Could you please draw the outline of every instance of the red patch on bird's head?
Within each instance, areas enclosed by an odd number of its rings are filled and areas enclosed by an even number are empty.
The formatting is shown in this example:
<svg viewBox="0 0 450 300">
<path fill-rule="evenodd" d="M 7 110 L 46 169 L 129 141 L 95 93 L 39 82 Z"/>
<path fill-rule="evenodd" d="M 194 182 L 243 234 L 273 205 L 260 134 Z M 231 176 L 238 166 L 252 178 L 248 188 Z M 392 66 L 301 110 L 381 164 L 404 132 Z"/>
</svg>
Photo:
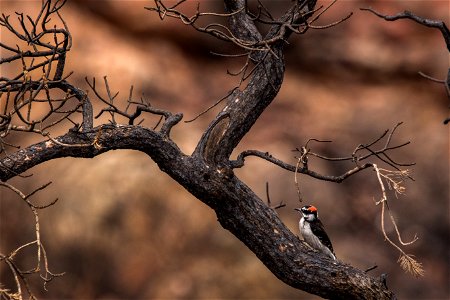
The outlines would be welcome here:
<svg viewBox="0 0 450 300">
<path fill-rule="evenodd" d="M 317 208 L 315 206 L 311 206 L 307 209 L 311 212 L 317 212 Z"/>
</svg>

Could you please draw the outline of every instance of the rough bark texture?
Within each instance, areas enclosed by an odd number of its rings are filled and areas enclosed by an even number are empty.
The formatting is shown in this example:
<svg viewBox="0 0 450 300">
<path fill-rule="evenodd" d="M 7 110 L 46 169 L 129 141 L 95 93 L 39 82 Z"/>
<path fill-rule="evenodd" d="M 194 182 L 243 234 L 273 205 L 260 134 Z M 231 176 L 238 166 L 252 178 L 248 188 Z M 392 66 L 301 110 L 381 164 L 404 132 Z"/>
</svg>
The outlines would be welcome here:
<svg viewBox="0 0 450 300">
<path fill-rule="evenodd" d="M 11 154 L 0 160 L 0 180 L 5 181 L 28 170 L 34 166 L 55 158 L 68 157 L 92 157 L 111 150 L 122 149 L 134 149 L 148 154 L 158 165 L 161 170 L 169 175 L 191 193 L 214 210 L 221 225 L 239 239 L 281 280 L 291 286 L 325 298 L 338 299 L 395 299 L 394 295 L 379 279 L 371 277 L 364 272 L 338 261 L 332 261 L 308 248 L 281 221 L 274 210 L 270 208 L 247 186 L 234 175 L 229 159 L 233 150 L 275 97 L 282 84 L 284 71 L 282 39 L 287 39 L 291 33 L 280 25 L 274 25 L 265 39 L 281 34 L 282 40 L 271 45 L 271 52 L 253 54 L 252 60 L 261 61 L 243 91 L 237 90 L 228 97 L 226 106 L 209 125 L 192 155 L 185 155 L 169 137 L 170 129 L 181 119 L 181 115 L 168 116 L 160 132 L 135 125 L 104 125 L 94 128 L 83 128 L 83 131 L 73 130 L 55 140 L 59 143 L 50 140 L 38 143 Z M 230 27 L 236 37 L 247 40 L 260 41 L 262 37 L 251 19 L 243 10 L 230 18 Z M 298 7 L 292 7 L 281 20 L 291 20 L 292 25 L 300 23 L 303 17 Z M 229 12 L 234 12 L 241 8 L 245 1 L 231 1 L 225 0 L 226 7 Z M 92 125 L 92 112 L 84 111 L 84 119 Z"/>
</svg>

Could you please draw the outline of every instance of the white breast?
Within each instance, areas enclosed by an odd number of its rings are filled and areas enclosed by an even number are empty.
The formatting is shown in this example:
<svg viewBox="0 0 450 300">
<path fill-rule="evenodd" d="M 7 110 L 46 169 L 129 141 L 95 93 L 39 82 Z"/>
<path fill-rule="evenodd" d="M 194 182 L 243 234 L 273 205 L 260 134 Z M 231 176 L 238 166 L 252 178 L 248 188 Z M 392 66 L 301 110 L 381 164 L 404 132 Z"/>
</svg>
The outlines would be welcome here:
<svg viewBox="0 0 450 300">
<path fill-rule="evenodd" d="M 313 248 L 325 254 L 334 259 L 336 259 L 335 257 L 328 247 L 324 246 L 320 241 L 312 232 L 310 227 L 310 223 L 304 220 L 303 216 L 299 223 L 299 228 L 305 242 Z"/>
</svg>

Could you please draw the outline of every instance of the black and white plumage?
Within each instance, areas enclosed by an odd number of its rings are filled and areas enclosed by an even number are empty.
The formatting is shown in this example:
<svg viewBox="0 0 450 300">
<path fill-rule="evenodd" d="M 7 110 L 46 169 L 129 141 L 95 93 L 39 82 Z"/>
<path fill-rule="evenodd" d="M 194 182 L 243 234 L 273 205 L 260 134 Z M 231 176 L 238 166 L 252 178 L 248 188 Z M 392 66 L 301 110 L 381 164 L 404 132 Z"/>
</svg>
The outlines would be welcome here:
<svg viewBox="0 0 450 300">
<path fill-rule="evenodd" d="M 317 208 L 311 205 L 307 205 L 300 208 L 294 209 L 302 213 L 302 217 L 299 222 L 299 228 L 302 235 L 306 243 L 315 249 L 323 253 L 331 258 L 335 260 L 336 259 L 331 242 L 327 234 L 321 221 L 319 220 Z"/>
</svg>

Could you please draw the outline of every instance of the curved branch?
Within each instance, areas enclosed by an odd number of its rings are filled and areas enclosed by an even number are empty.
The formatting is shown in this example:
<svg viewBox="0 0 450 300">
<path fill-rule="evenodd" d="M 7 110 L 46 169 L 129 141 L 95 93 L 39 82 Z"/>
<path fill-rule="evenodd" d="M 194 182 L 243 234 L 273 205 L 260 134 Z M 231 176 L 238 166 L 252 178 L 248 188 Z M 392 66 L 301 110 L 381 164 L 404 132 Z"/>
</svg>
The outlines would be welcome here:
<svg viewBox="0 0 450 300">
<path fill-rule="evenodd" d="M 343 181 L 347 178 L 359 172 L 372 166 L 372 164 L 368 163 L 361 165 L 357 165 L 357 166 L 338 176 L 328 175 L 323 175 L 314 171 L 310 170 L 306 167 L 299 168 L 295 165 L 288 164 L 274 157 L 270 153 L 256 150 L 246 150 L 239 154 L 236 160 L 230 162 L 230 168 L 239 168 L 244 166 L 245 157 L 250 156 L 255 156 L 261 158 L 270 162 L 288 171 L 301 173 L 317 179 L 327 181 L 339 183 Z"/>
<path fill-rule="evenodd" d="M 156 132 L 139 126 L 109 125 L 103 125 L 93 129 L 90 132 L 82 133 L 72 131 L 55 139 L 56 143 L 50 140 L 40 142 L 23 149 L 19 150 L 0 159 L 0 180 L 5 181 L 17 175 L 26 171 L 35 166 L 47 161 L 58 158 L 67 157 L 91 158 L 111 150 L 122 149 L 127 149 L 138 150 L 146 153 L 152 157 L 157 163 L 161 160 L 172 160 L 183 155 L 177 146 L 162 133 Z M 173 120 L 169 125 L 165 125 L 169 127 L 173 125 Z"/>
<path fill-rule="evenodd" d="M 255 150 L 246 150 L 239 154 L 236 160 L 230 162 L 230 168 L 239 168 L 244 166 L 245 157 L 250 156 L 256 156 L 268 161 L 286 170 L 297 173 L 301 173 L 317 179 L 339 183 L 351 176 L 367 168 L 371 167 L 374 163 L 366 163 L 362 165 L 359 163 L 373 156 L 377 158 L 397 170 L 404 166 L 411 166 L 415 163 L 399 163 L 393 160 L 388 154 L 389 151 L 401 148 L 411 143 L 407 142 L 393 146 L 389 145 L 396 130 L 403 122 L 399 122 L 390 130 L 385 130 L 382 135 L 371 142 L 367 144 L 361 144 L 356 147 L 351 156 L 345 157 L 328 157 L 312 152 L 308 147 L 309 141 L 324 142 L 332 142 L 328 140 L 309 139 L 301 149 L 294 149 L 302 155 L 295 166 L 284 162 L 274 157 L 267 152 Z M 308 164 L 308 155 L 310 155 L 328 161 L 336 162 L 349 161 L 354 162 L 356 166 L 344 173 L 338 176 L 324 175 L 320 174 L 309 169 Z M 371 147 L 381 141 L 386 135 L 387 137 L 383 147 L 377 150 L 372 150 Z M 360 150 L 367 150 L 368 154 L 357 156 Z M 300 162 L 304 166 L 299 167 Z M 408 178 L 412 179 L 409 175 Z"/>
<path fill-rule="evenodd" d="M 419 24 L 429 27 L 439 29 L 441 32 L 448 50 L 450 52 L 450 30 L 443 21 L 437 20 L 426 19 L 416 15 L 409 11 L 405 11 L 391 16 L 382 14 L 369 7 L 370 8 L 360 8 L 361 10 L 368 11 L 383 19 L 387 21 L 394 21 L 400 19 L 409 19 L 414 21 Z M 431 77 L 419 72 L 419 74 L 430 80 L 437 82 L 443 83 L 448 97 L 450 100 L 450 69 L 449 67 L 446 79 L 441 81 Z M 446 118 L 442 123 L 447 124 L 450 122 L 450 118 Z"/>
<path fill-rule="evenodd" d="M 429 27 L 439 29 L 441 32 L 445 42 L 448 50 L 450 51 L 450 31 L 446 25 L 443 21 L 433 20 L 420 17 L 411 12 L 406 10 L 402 12 L 395 15 L 385 15 L 380 13 L 369 7 L 370 8 L 359 8 L 364 11 L 368 11 L 383 19 L 387 21 L 395 21 L 401 19 L 409 19 L 414 21 L 419 24 Z"/>
</svg>

